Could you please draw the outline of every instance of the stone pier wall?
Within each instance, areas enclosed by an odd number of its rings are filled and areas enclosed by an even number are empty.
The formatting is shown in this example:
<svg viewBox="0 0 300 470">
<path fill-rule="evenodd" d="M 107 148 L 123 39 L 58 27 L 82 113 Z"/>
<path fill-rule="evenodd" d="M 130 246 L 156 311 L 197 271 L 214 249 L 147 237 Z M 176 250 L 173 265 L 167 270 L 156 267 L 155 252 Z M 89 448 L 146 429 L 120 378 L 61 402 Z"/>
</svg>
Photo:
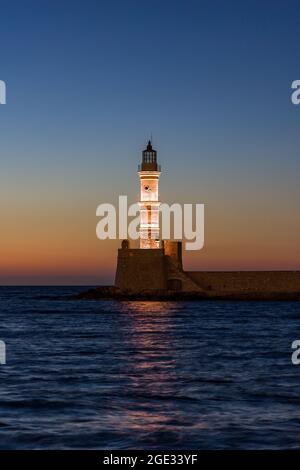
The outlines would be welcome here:
<svg viewBox="0 0 300 470">
<path fill-rule="evenodd" d="M 300 294 L 300 271 L 233 271 L 229 272 L 189 271 L 184 271 L 182 266 L 181 243 L 172 241 L 164 241 L 160 249 L 130 249 L 128 241 L 123 241 L 122 248 L 118 250 L 118 257 L 115 286 L 123 291 L 137 293 L 148 291 L 180 291 L 184 293 L 198 292 L 210 296 L 244 296 L 248 294 L 257 298 L 277 294 Z"/>
<path fill-rule="evenodd" d="M 226 293 L 247 293 L 251 292 L 256 293 L 300 293 L 300 271 L 238 271 L 226 272 L 192 271 L 186 273 L 194 282 L 208 292 L 213 291 L 221 294 Z"/>
<path fill-rule="evenodd" d="M 129 290 L 133 292 L 140 292 L 144 290 L 163 290 L 167 288 L 167 280 L 164 253 L 163 249 L 129 249 L 118 249 L 118 255 L 117 268 L 115 282 L 115 286 L 125 291 Z"/>
</svg>

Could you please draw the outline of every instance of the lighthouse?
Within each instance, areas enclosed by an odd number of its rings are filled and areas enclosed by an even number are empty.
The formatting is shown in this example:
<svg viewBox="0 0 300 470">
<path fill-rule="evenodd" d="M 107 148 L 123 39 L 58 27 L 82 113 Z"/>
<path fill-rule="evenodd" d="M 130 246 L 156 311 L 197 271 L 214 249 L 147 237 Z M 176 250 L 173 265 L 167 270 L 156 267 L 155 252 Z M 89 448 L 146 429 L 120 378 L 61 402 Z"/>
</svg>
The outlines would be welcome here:
<svg viewBox="0 0 300 470">
<path fill-rule="evenodd" d="M 142 153 L 142 161 L 138 169 L 140 184 L 140 198 L 139 202 L 140 214 L 139 248 L 131 248 L 129 240 L 123 240 L 118 255 L 115 285 L 121 292 L 144 293 L 149 291 L 164 292 L 173 291 L 196 292 L 202 289 L 183 271 L 182 260 L 182 241 L 168 240 L 161 240 L 160 233 L 160 224 L 159 220 L 160 206 L 158 187 L 161 169 L 157 162 L 157 152 L 153 148 L 150 139 L 146 148 Z"/>
<path fill-rule="evenodd" d="M 157 162 L 157 153 L 153 148 L 150 139 L 146 148 L 142 153 L 142 162 L 139 166 L 138 171 L 140 182 L 140 199 L 139 203 L 140 211 L 140 249 L 157 249 L 161 247 L 159 221 L 159 209 L 160 203 L 158 197 L 158 186 L 161 169 Z"/>
</svg>

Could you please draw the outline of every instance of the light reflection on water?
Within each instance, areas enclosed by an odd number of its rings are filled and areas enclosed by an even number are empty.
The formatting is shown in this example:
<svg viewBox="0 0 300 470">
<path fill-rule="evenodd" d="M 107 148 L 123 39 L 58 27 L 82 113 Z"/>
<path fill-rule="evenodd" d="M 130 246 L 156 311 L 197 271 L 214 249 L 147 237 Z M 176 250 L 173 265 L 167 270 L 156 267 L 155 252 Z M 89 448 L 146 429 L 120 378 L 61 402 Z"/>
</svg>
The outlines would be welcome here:
<svg viewBox="0 0 300 470">
<path fill-rule="evenodd" d="M 290 344 L 295 339 L 299 318 L 298 303 L 214 302 L 119 302 L 53 301 L 46 297 L 77 291 L 70 288 L 1 288 L 0 293 L 0 338 L 6 341 L 8 352 L 8 365 L 0 368 L 0 448 L 52 448 L 171 449 L 298 448 L 300 423 L 299 396 L 300 375 L 290 361 Z"/>
</svg>

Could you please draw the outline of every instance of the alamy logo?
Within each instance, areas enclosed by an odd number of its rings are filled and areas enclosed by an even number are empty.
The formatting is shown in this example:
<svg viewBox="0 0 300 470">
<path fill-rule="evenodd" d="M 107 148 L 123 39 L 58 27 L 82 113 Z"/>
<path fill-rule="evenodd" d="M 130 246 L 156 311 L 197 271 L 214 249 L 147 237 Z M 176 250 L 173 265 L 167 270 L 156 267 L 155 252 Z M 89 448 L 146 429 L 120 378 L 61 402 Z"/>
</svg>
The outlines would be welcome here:
<svg viewBox="0 0 300 470">
<path fill-rule="evenodd" d="M 6 104 L 6 83 L 4 81 L 0 80 L 0 104 Z"/>
<path fill-rule="evenodd" d="M 5 365 L 6 363 L 6 346 L 5 342 L 0 340 L 0 365 Z"/>
<path fill-rule="evenodd" d="M 138 203 L 133 204 L 128 207 L 127 200 L 127 196 L 119 196 L 119 206 L 117 211 L 114 205 L 107 203 L 100 204 L 97 208 L 96 215 L 101 218 L 96 227 L 96 235 L 100 240 L 111 239 L 127 239 L 136 240 L 144 238 L 157 241 L 160 234 L 160 239 L 165 240 L 175 239 L 178 240 L 185 240 L 185 250 L 201 250 L 204 245 L 204 204 L 182 204 L 174 203 L 171 206 L 165 203 L 148 202 L 144 204 Z"/>
<path fill-rule="evenodd" d="M 292 354 L 292 358 L 291 358 L 293 366 L 294 365 L 299 365 L 300 363 L 300 340 L 295 340 L 294 342 L 293 340 L 292 346 L 291 346 L 294 351 Z"/>
<path fill-rule="evenodd" d="M 291 100 L 294 105 L 299 105 L 300 103 L 300 80 L 294 80 L 292 83 L 291 88 L 294 89 L 294 90 L 291 96 Z"/>
</svg>

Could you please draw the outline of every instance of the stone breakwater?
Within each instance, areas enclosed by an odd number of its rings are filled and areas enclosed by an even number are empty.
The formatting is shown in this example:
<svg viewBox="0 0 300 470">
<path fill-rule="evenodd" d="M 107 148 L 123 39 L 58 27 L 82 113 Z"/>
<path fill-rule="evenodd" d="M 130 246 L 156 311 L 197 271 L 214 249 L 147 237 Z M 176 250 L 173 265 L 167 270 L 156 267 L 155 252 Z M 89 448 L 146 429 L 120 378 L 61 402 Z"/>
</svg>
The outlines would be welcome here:
<svg viewBox="0 0 300 470">
<path fill-rule="evenodd" d="M 167 299 L 182 300 L 189 299 L 230 299 L 253 300 L 300 300 L 300 271 L 229 271 L 225 272 L 195 271 L 184 271 L 182 257 L 182 242 L 164 240 L 160 249 L 131 249 L 128 241 L 122 241 L 122 247 L 118 251 L 118 257 L 115 283 L 115 287 L 101 287 L 85 296 L 101 298 L 158 299 L 156 300 Z"/>
<path fill-rule="evenodd" d="M 243 295 L 261 296 L 276 295 L 300 295 L 300 271 L 232 271 L 220 272 L 216 271 L 212 272 L 206 271 L 193 271 L 191 272 L 185 272 L 195 283 L 207 292 L 211 292 L 214 295 Z"/>
<path fill-rule="evenodd" d="M 276 301 L 289 301 L 300 300 L 300 271 L 268 271 L 218 272 L 206 272 L 184 272 L 201 289 L 193 291 L 162 289 L 144 289 L 137 291 L 127 289 L 123 289 L 113 286 L 103 286 L 83 292 L 72 298 L 79 299 L 102 300 L 106 299 L 127 300 L 172 300 L 176 301 L 185 300 L 235 300 Z"/>
</svg>

